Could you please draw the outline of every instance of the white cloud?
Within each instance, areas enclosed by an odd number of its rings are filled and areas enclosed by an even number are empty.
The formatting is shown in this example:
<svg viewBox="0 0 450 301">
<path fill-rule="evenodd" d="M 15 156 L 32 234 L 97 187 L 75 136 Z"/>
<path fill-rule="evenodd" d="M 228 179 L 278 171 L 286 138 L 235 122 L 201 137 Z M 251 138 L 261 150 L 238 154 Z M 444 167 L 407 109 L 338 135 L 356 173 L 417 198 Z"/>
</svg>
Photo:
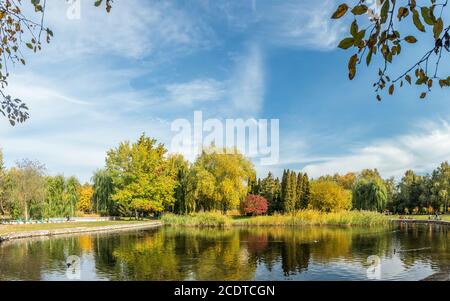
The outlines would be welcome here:
<svg viewBox="0 0 450 301">
<path fill-rule="evenodd" d="M 166 86 L 166 90 L 168 93 L 168 98 L 172 101 L 185 105 L 191 105 L 197 102 L 204 102 L 215 101 L 223 97 L 225 93 L 225 88 L 223 83 L 213 79 L 197 79 L 187 83 L 171 84 Z"/>
<path fill-rule="evenodd" d="M 81 1 L 80 19 L 71 20 L 67 17 L 68 5 L 63 1 L 47 1 L 46 24 L 56 33 L 51 45 L 45 46 L 55 53 L 63 52 L 66 58 L 81 55 L 96 55 L 100 54 L 104 56 L 112 55 L 136 59 L 150 56 L 168 56 L 172 54 L 189 52 L 195 49 L 207 48 L 213 43 L 214 35 L 210 28 L 186 11 L 177 9 L 175 5 L 169 1 L 152 1 L 129 0 L 115 2 L 111 13 L 107 14 L 104 9 L 95 8 L 91 1 Z"/>
<path fill-rule="evenodd" d="M 375 141 L 364 147 L 351 150 L 349 155 L 346 155 L 328 159 L 318 163 L 307 164 L 304 169 L 306 172 L 315 177 L 326 174 L 343 173 L 355 171 L 359 171 L 366 168 L 377 168 L 383 176 L 388 177 L 393 176 L 398 178 L 402 176 L 406 170 L 411 169 L 421 173 L 430 172 L 442 162 L 450 159 L 450 126 L 446 121 L 438 124 L 429 124 L 421 128 L 421 132 L 417 131 L 413 133 L 392 138 L 380 141 Z"/>
<path fill-rule="evenodd" d="M 337 6 L 336 1 L 286 1 L 282 5 L 278 5 L 271 8 L 272 13 L 266 15 L 269 20 L 267 24 L 272 27 L 274 40 L 278 43 L 290 46 L 314 48 L 319 49 L 331 49 L 335 48 L 345 28 L 339 21 L 331 20 L 330 17 Z"/>
<path fill-rule="evenodd" d="M 265 73 L 262 52 L 260 47 L 253 43 L 249 48 L 248 52 L 246 55 L 237 58 L 237 64 L 231 82 L 230 98 L 236 110 L 256 113 L 262 108 L 265 92 Z"/>
</svg>

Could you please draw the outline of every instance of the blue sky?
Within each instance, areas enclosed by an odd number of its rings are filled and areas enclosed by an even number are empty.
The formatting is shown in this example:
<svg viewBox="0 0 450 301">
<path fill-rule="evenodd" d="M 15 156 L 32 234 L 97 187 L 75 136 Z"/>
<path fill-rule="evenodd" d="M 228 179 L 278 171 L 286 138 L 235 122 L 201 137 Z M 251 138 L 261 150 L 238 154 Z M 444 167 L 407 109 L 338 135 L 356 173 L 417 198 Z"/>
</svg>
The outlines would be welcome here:
<svg viewBox="0 0 450 301">
<path fill-rule="evenodd" d="M 15 66 L 7 92 L 26 101 L 30 107 L 32 120 L 12 129 L 5 120 L 0 123 L 0 144 L 9 167 L 22 157 L 44 162 L 51 174 L 75 175 L 88 181 L 94 170 L 103 166 L 106 151 L 124 140 L 135 140 L 143 131 L 168 145 L 173 134 L 169 124 L 176 118 L 192 119 L 194 110 L 202 110 L 206 118 L 275 118 L 280 120 L 280 163 L 274 166 L 255 166 L 260 176 L 272 169 L 278 176 L 284 168 L 303 169 L 315 177 L 326 173 L 344 172 L 377 167 L 384 176 L 400 176 L 410 167 L 422 173 L 429 172 L 441 162 L 450 158 L 449 90 L 435 89 L 425 102 L 418 99 L 419 88 L 406 89 L 391 97 L 385 97 L 381 103 L 376 102 L 371 84 L 375 80 L 376 68 L 361 69 L 353 82 L 347 80 L 347 61 L 350 53 L 336 49 L 336 45 L 345 35 L 351 18 L 333 23 L 329 18 L 338 3 L 333 1 L 293 0 L 280 1 L 246 0 L 239 1 L 213 0 L 168 1 L 117 0 L 110 15 L 93 7 L 91 1 L 82 0 L 80 20 L 71 20 L 66 17 L 67 5 L 64 1 L 48 1 L 47 23 L 55 33 L 55 39 L 38 55 L 27 54 L 27 67 Z M 417 44 L 405 50 L 392 74 L 397 74 L 425 52 L 426 48 Z M 441 65 L 441 70 L 450 70 L 448 60 Z M 418 35 L 419 40 L 427 38 Z"/>
</svg>

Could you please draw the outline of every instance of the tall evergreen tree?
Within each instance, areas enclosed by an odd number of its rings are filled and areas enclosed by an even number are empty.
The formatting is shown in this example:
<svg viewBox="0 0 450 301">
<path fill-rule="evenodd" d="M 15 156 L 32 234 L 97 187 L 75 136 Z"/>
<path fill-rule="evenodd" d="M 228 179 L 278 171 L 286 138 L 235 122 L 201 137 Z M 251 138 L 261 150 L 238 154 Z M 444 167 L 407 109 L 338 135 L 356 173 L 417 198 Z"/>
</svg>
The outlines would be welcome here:
<svg viewBox="0 0 450 301">
<path fill-rule="evenodd" d="M 283 173 L 281 183 L 280 201 L 281 205 L 281 211 L 284 212 L 286 211 L 286 205 L 288 198 L 288 190 L 289 182 L 288 177 L 289 179 L 290 171 L 288 170 L 284 170 Z"/>
<path fill-rule="evenodd" d="M 301 205 L 300 206 L 302 209 L 306 209 L 308 206 L 310 202 L 310 182 L 307 173 L 304 173 L 302 177 L 302 193 L 300 201 Z"/>
<path fill-rule="evenodd" d="M 304 178 L 302 173 L 300 171 L 297 176 L 296 191 L 296 205 L 295 203 L 296 210 L 298 210 L 303 209 L 302 202 L 303 194 Z"/>
</svg>

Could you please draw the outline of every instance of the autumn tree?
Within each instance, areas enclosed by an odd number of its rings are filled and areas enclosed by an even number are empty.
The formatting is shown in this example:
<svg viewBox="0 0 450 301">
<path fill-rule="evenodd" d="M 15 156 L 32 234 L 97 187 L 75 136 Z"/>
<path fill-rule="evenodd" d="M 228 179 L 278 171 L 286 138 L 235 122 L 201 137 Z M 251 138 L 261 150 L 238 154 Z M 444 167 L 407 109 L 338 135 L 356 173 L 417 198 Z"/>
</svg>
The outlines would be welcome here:
<svg viewBox="0 0 450 301">
<path fill-rule="evenodd" d="M 244 156 L 237 151 L 216 149 L 212 147 L 203 152 L 197 159 L 192 168 L 191 174 L 192 180 L 190 185 L 188 199 L 195 202 L 195 211 L 202 210 L 208 211 L 211 210 L 220 210 L 225 213 L 229 210 L 238 208 L 241 201 L 247 196 L 248 190 L 248 184 L 250 180 L 255 178 L 256 174 L 252 163 Z"/>
<path fill-rule="evenodd" d="M 256 216 L 266 214 L 268 210 L 268 201 L 263 196 L 257 195 L 249 195 L 242 201 L 241 202 L 241 210 L 244 214 L 249 215 Z"/>
<path fill-rule="evenodd" d="M 351 191 L 345 189 L 338 185 L 336 182 L 327 180 L 316 180 L 311 183 L 311 192 L 310 199 L 309 208 L 323 211 L 328 212 L 343 210 L 348 210 L 352 208 L 352 198 Z"/>
<path fill-rule="evenodd" d="M 175 185 L 175 181 L 172 176 L 165 156 L 167 151 L 163 144 L 157 144 L 156 140 L 147 137 L 143 134 L 136 143 L 123 142 L 116 148 L 110 150 L 107 154 L 106 165 L 107 169 L 111 176 L 114 189 L 112 196 L 112 200 L 118 203 L 123 215 L 131 216 L 132 214 L 137 218 L 144 214 L 159 214 L 166 208 L 171 206 L 174 201 L 173 193 Z"/>
<path fill-rule="evenodd" d="M 444 18 L 445 14 L 448 10 L 448 0 L 376 0 L 375 4 L 370 6 L 367 0 L 352 1 L 354 5 L 345 3 L 341 4 L 332 15 L 331 19 L 339 19 L 347 15 L 353 20 L 349 28 L 348 36 L 339 43 L 339 48 L 354 52 L 348 63 L 349 79 L 354 80 L 358 66 L 364 64 L 369 66 L 377 56 L 381 58 L 374 62 L 378 64 L 377 69 L 377 79 L 373 85 L 378 101 L 382 99 L 382 91 L 386 90 L 389 95 L 394 94 L 397 89 L 414 84 L 423 88 L 419 98 L 424 99 L 434 86 L 450 87 L 450 76 L 443 70 L 439 68 L 442 60 L 450 51 L 450 27 Z M 394 75 L 390 74 L 390 67 L 402 53 L 409 51 L 408 44 L 413 44 L 421 42 L 429 49 L 410 66 L 405 66 L 400 74 Z M 430 36 L 426 38 L 424 33 Z"/>
<path fill-rule="evenodd" d="M 92 186 L 88 184 L 85 184 L 79 188 L 79 199 L 77 203 L 77 211 L 79 211 L 85 213 L 91 213 L 93 209 L 93 203 L 92 198 L 93 200 L 93 194 L 94 190 Z"/>
</svg>

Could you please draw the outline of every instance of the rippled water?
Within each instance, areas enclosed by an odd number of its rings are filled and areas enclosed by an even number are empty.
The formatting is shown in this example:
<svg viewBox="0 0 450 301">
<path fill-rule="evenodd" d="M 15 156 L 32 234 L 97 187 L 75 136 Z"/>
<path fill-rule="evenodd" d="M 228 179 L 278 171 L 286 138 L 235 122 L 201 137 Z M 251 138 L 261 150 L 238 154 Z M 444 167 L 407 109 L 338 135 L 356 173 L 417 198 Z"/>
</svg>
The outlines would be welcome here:
<svg viewBox="0 0 450 301">
<path fill-rule="evenodd" d="M 82 235 L 10 242 L 0 245 L 0 280 L 369 280 L 420 280 L 450 266 L 449 232 L 447 227 L 432 225 L 398 225 L 389 228 L 373 229 L 316 227 L 299 229 L 288 228 L 218 229 L 190 229 L 168 228 L 107 234 Z M 377 255 L 381 261 L 376 267 L 367 262 L 368 256 Z M 72 254 L 81 259 L 69 266 L 65 263 Z"/>
</svg>

